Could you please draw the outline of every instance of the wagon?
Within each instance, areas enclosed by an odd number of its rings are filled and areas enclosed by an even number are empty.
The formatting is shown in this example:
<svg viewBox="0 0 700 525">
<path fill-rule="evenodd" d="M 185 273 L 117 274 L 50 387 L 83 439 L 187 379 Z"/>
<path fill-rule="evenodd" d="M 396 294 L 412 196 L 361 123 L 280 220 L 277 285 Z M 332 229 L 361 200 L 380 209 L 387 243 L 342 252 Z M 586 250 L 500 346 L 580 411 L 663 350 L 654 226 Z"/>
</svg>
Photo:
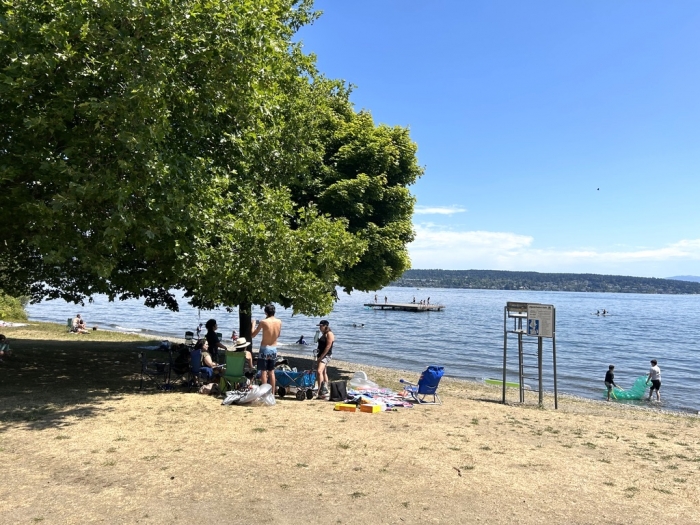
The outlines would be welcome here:
<svg viewBox="0 0 700 525">
<path fill-rule="evenodd" d="M 300 372 L 285 370 L 275 370 L 275 377 L 279 396 L 283 397 L 288 393 L 295 394 L 296 399 L 301 400 L 308 399 L 312 399 L 314 394 L 313 390 L 316 382 L 316 371 L 310 370 Z"/>
</svg>

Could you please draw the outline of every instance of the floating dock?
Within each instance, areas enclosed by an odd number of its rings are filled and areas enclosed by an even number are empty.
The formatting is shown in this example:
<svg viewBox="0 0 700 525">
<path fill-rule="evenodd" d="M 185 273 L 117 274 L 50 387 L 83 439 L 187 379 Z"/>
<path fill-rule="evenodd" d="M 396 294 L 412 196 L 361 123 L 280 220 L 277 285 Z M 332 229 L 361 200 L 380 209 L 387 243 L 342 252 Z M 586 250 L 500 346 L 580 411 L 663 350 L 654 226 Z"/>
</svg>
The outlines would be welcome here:
<svg viewBox="0 0 700 525">
<path fill-rule="evenodd" d="M 445 309 L 445 305 L 434 304 L 404 303 L 365 303 L 364 306 L 377 310 L 393 310 L 417 312 L 426 311 L 441 311 Z"/>
</svg>

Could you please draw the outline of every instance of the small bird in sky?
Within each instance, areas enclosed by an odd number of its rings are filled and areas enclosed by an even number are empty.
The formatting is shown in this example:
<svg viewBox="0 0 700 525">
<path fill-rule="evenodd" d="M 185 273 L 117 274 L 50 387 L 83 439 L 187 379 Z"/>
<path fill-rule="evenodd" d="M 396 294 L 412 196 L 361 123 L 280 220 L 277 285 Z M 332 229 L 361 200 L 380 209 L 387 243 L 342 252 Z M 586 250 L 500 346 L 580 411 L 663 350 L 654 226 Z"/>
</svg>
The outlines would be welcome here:
<svg viewBox="0 0 700 525">
<path fill-rule="evenodd" d="M 597 191 L 599 191 L 599 188 L 597 188 Z"/>
</svg>

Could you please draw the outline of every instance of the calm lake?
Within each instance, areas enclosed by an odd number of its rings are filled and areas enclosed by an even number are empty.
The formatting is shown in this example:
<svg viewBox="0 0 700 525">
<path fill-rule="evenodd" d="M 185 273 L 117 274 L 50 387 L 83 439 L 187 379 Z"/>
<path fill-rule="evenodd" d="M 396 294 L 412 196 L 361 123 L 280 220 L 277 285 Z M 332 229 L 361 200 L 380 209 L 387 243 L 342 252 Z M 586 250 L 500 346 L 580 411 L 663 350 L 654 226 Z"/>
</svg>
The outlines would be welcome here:
<svg viewBox="0 0 700 525">
<path fill-rule="evenodd" d="M 662 372 L 662 408 L 697 412 L 700 408 L 700 354 L 698 342 L 700 322 L 700 296 L 661 295 L 400 288 L 389 287 L 377 292 L 381 303 L 386 295 L 390 302 L 409 302 L 430 297 L 430 302 L 444 304 L 447 308 L 441 312 L 374 311 L 362 305 L 374 301 L 374 294 L 354 292 L 351 296 L 339 291 L 340 299 L 328 318 L 337 339 L 333 356 L 343 360 L 414 371 L 417 375 L 428 364 L 444 364 L 448 376 L 466 379 L 500 378 L 502 374 L 503 330 L 503 309 L 507 301 L 532 302 L 555 305 L 556 311 L 558 391 L 598 399 L 603 397 L 603 379 L 609 364 L 614 364 L 616 382 L 625 389 L 638 377 L 647 373 L 652 358 L 657 359 Z M 230 313 L 224 310 L 198 311 L 182 301 L 179 312 L 148 308 L 134 300 L 109 303 L 103 296 L 82 307 L 59 301 L 48 301 L 27 307 L 31 320 L 65 323 L 66 319 L 80 312 L 89 326 L 140 333 L 159 339 L 180 337 L 211 317 L 216 318 L 221 332 L 228 339 L 239 321 L 237 311 Z M 311 344 L 319 319 L 295 315 L 280 308 L 278 315 L 283 321 L 280 352 L 299 347 L 284 348 L 304 335 Z M 544 339 L 544 388 L 552 390 L 552 363 L 551 340 Z M 517 338 L 513 334 L 509 338 L 509 380 L 517 380 Z M 531 369 L 527 383 L 536 388 L 536 369 Z M 536 358 L 528 357 L 525 364 L 536 367 Z M 605 309 L 611 314 L 597 317 L 595 311 Z M 253 318 L 264 318 L 263 310 L 255 310 Z M 536 352 L 536 344 L 527 344 L 526 352 Z M 511 399 L 517 399 L 517 393 L 511 393 Z"/>
</svg>

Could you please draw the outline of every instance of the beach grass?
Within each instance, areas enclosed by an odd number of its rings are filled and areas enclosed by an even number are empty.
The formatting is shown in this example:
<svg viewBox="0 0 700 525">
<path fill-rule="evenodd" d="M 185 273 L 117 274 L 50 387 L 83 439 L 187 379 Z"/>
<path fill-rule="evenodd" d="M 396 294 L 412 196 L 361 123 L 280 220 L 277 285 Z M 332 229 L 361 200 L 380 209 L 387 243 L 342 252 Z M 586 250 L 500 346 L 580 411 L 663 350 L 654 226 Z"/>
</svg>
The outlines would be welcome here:
<svg viewBox="0 0 700 525">
<path fill-rule="evenodd" d="M 0 366 L 0 459 L 4 474 L 0 489 L 0 523 L 263 523 L 314 522 L 351 523 L 646 523 L 651 518 L 673 524 L 700 524 L 700 421 L 698 417 L 562 396 L 557 411 L 548 395 L 543 408 L 537 405 L 537 393 L 529 392 L 524 405 L 517 404 L 517 390 L 508 390 L 509 404 L 500 404 L 501 388 L 445 377 L 439 388 L 444 404 L 374 414 L 333 412 L 333 403 L 283 398 L 273 407 L 222 406 L 219 399 L 177 389 L 164 393 L 150 384 L 140 391 L 138 346 L 153 344 L 137 336 L 99 330 L 85 334 L 69 334 L 59 325 L 35 323 L 5 330 L 16 356 Z M 414 379 L 417 374 L 333 360 L 330 367 L 331 379 L 348 379 L 361 368 L 378 384 L 399 389 L 398 378 Z M 291 365 L 303 369 L 313 366 L 310 361 L 290 356 Z"/>
</svg>

